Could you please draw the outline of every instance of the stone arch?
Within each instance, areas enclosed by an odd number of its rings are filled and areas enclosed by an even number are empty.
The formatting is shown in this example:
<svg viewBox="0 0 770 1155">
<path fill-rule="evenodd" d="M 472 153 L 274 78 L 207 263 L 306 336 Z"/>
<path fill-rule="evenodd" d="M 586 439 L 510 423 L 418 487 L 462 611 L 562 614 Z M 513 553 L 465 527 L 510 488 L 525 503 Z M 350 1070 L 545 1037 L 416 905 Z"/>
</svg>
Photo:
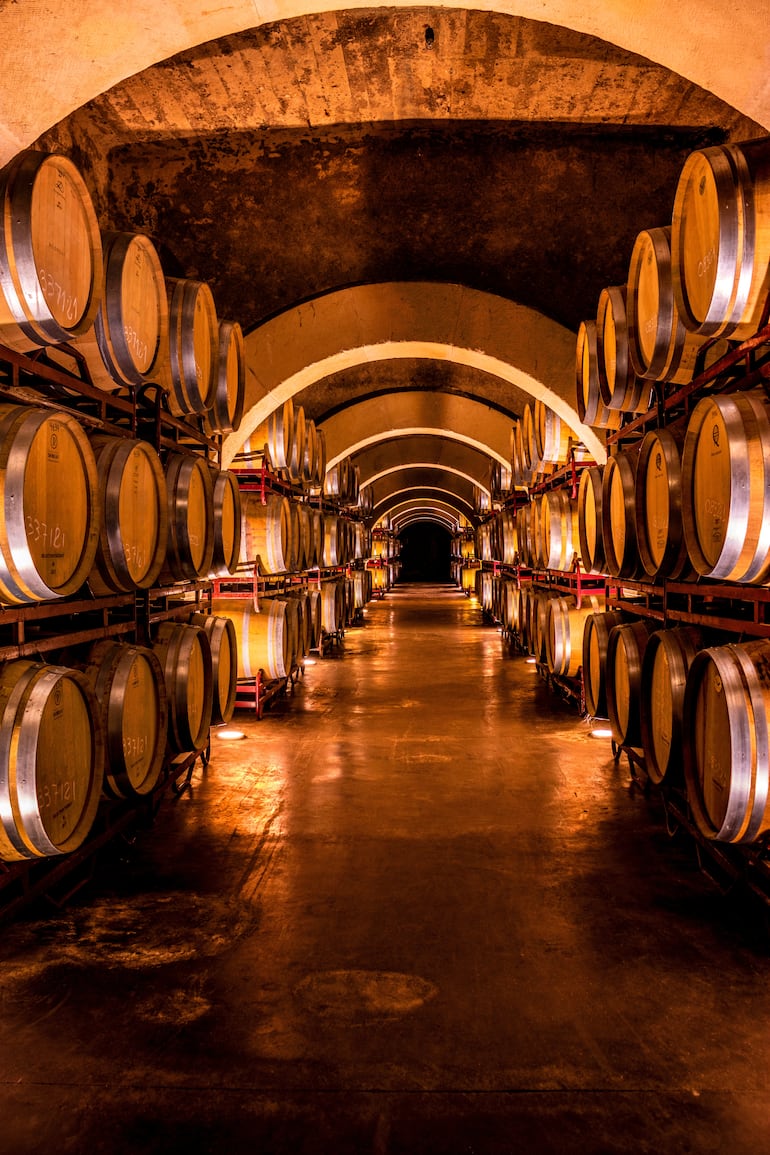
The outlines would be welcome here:
<svg viewBox="0 0 770 1155">
<path fill-rule="evenodd" d="M 580 423 L 575 406 L 575 334 L 534 310 L 501 297 L 459 285 L 429 282 L 392 282 L 355 286 L 330 292 L 287 310 L 258 327 L 246 338 L 247 390 L 244 420 L 238 433 L 230 435 L 224 443 L 223 456 L 226 466 L 249 435 L 276 407 L 292 396 L 301 401 L 301 392 L 330 374 L 362 364 L 397 357 L 442 359 L 471 366 L 482 374 L 492 374 L 553 408 L 578 435 L 598 462 L 606 458 L 603 442 L 593 429 Z M 507 460 L 509 445 L 505 444 L 503 461 Z"/>
<path fill-rule="evenodd" d="M 59 0 L 45 0 L 35 5 L 34 19 L 25 4 L 5 4 L 0 12 L 0 38 L 14 50 L 6 55 L 0 94 L 0 160 L 5 161 L 75 109 L 127 77 L 177 53 L 216 38 L 265 24 L 313 13 L 337 10 L 317 0 L 270 0 L 256 9 L 252 0 L 232 0 L 227 4 L 197 8 L 172 0 L 134 0 L 120 9 L 108 0 L 70 0 L 64 17 Z M 484 8 L 509 15 L 523 16 L 598 37 L 654 61 L 709 90 L 761 124 L 770 125 L 770 84 L 764 53 L 757 50 L 760 16 L 753 0 L 735 0 L 727 7 L 718 0 L 691 0 L 684 6 L 653 0 L 635 6 L 630 20 L 628 5 L 617 0 L 600 0 L 589 6 L 578 0 L 486 0 Z M 445 0 L 445 6 L 468 10 L 468 0 Z M 364 0 L 348 0 L 347 8 L 373 7 Z M 414 6 L 402 0 L 391 0 L 391 7 L 406 8 Z"/>
</svg>

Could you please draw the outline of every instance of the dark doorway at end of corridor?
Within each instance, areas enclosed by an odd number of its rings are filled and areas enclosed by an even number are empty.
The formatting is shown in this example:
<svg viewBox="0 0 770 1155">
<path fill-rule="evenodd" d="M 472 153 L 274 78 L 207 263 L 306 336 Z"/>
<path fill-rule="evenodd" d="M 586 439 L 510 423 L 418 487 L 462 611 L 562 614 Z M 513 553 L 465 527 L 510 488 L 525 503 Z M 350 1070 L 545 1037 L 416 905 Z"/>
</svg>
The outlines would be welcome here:
<svg viewBox="0 0 770 1155">
<path fill-rule="evenodd" d="M 400 535 L 401 549 L 401 562 L 400 581 L 411 582 L 441 583 L 450 581 L 451 536 L 449 531 L 438 525 L 428 522 L 421 522 L 405 528 Z"/>
</svg>

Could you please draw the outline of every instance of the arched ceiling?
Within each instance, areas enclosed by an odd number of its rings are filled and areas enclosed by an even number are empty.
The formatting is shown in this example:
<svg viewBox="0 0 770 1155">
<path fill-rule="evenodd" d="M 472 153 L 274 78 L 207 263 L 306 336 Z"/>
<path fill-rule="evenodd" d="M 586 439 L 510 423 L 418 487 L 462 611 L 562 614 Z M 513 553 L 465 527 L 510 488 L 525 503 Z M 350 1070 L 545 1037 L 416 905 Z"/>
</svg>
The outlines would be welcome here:
<svg viewBox="0 0 770 1155">
<path fill-rule="evenodd" d="M 0 9 L 0 156 L 33 142 L 71 154 L 87 177 L 103 228 L 149 232 L 169 273 L 210 282 L 220 315 L 239 320 L 249 335 L 249 410 L 243 436 L 288 395 L 326 430 L 333 456 L 351 452 L 392 496 L 411 466 L 439 490 L 448 483 L 458 496 L 490 457 L 508 458 L 507 428 L 530 396 L 540 395 L 565 416 L 575 406 L 570 394 L 575 332 L 581 319 L 593 315 L 601 288 L 624 281 L 636 232 L 670 220 L 676 181 L 688 152 L 711 143 L 763 135 L 770 118 L 767 31 L 748 0 L 729 6 L 708 0 L 679 5 L 608 0 L 590 6 L 570 0 L 501 1 L 481 10 L 466 5 L 323 8 L 317 4 L 236 0 L 197 11 L 178 0 L 135 0 L 122 10 L 105 0 L 72 0 L 67 7 L 44 1 Z M 400 446 L 388 465 L 374 465 L 390 443 Z M 583 438 L 597 457 L 603 446 L 587 429 Z M 441 454 L 424 455 L 425 439 L 441 444 Z"/>
</svg>

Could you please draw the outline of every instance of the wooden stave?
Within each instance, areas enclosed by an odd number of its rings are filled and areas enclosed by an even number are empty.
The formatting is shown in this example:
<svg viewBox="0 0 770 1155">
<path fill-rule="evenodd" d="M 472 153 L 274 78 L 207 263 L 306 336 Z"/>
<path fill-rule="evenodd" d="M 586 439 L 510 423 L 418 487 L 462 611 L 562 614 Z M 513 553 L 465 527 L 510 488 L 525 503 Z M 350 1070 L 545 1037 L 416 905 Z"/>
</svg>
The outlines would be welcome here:
<svg viewBox="0 0 770 1155">
<path fill-rule="evenodd" d="M 234 624 L 229 617 L 212 613 L 192 613 L 188 619 L 188 623 L 203 629 L 207 636 L 211 652 L 213 693 L 211 723 L 216 724 L 226 723 L 231 720 L 235 709 L 237 689 L 238 644 Z"/>
<path fill-rule="evenodd" d="M 252 598 L 236 599 L 213 599 L 211 612 L 230 619 L 234 626 L 237 642 L 237 677 L 239 681 L 251 681 L 264 674 L 267 680 L 276 680 L 290 676 L 292 645 L 289 630 L 290 623 L 286 613 L 285 600 L 277 598 L 263 598 L 257 608 Z"/>
<path fill-rule="evenodd" d="M 158 576 L 165 561 L 168 538 L 168 498 L 165 475 L 159 458 L 149 442 L 136 439 L 113 437 L 106 435 L 93 435 L 90 441 L 95 454 L 102 516 L 100 531 L 94 564 L 88 578 L 89 589 L 97 596 L 106 596 L 113 592 L 127 592 L 139 588 L 150 588 Z M 132 454 L 140 452 L 150 464 L 150 471 L 156 482 L 156 501 L 157 535 L 151 559 L 139 580 L 131 573 L 126 560 L 126 549 L 120 517 L 120 504 L 121 490 L 125 480 L 125 471 Z"/>
<path fill-rule="evenodd" d="M 770 751 L 768 747 L 770 704 L 766 673 L 770 656 L 770 645 L 766 639 L 708 648 L 697 653 L 688 672 L 684 703 L 684 766 L 687 797 L 693 818 L 701 834 L 708 840 L 750 844 L 761 837 L 770 827 L 768 800 L 770 793 Z M 701 680 L 709 664 L 713 665 L 723 702 L 727 707 L 731 755 L 736 773 L 731 775 L 724 814 L 717 825 L 709 811 L 697 765 L 698 734 L 698 698 L 701 688 Z M 716 768 L 713 749 L 710 743 L 711 765 Z M 748 701 L 748 711 L 742 708 Z"/>
<path fill-rule="evenodd" d="M 55 599 L 77 592 L 86 580 L 95 560 L 102 518 L 95 458 L 86 434 L 75 417 L 68 413 L 15 405 L 0 405 L 0 561 L 0 600 L 15 605 Z M 27 519 L 32 516 L 24 496 L 34 496 L 24 485 L 32 448 L 39 435 L 45 434 L 49 441 L 58 435 L 58 425 L 65 427 L 82 462 L 85 504 L 85 525 L 78 557 L 67 578 L 58 586 L 49 585 L 40 573 L 30 549 Z M 51 484 L 50 489 L 65 493 L 71 492 L 71 484 L 60 489 Z"/>
<path fill-rule="evenodd" d="M 693 152 L 688 156 L 680 173 L 674 200 L 671 240 L 673 279 L 676 304 L 685 325 L 691 331 L 706 337 L 718 336 L 741 340 L 751 337 L 758 327 L 770 284 L 770 243 L 766 221 L 770 210 L 770 153 L 766 137 L 735 144 L 717 145 Z M 706 308 L 694 304 L 691 280 L 688 284 L 687 265 L 693 261 L 687 246 L 687 200 L 695 183 L 701 196 L 709 185 L 713 190 L 712 200 L 717 204 L 716 241 L 697 265 L 699 270 L 704 261 L 710 261 L 705 271 L 714 268 L 714 277 Z"/>
<path fill-rule="evenodd" d="M 578 523 L 578 534 L 581 563 L 587 573 L 603 573 L 605 561 L 602 522 L 603 466 L 589 466 L 581 472 L 577 501 Z M 589 508 L 593 510 L 594 533 L 592 542 L 589 536 Z"/>
<path fill-rule="evenodd" d="M 602 492 L 602 538 L 606 569 L 612 576 L 632 578 L 639 573 L 640 563 L 636 541 L 636 510 L 635 506 L 637 457 L 633 452 L 622 452 L 613 457 L 609 457 L 603 471 Z M 619 558 L 617 545 L 613 535 L 614 527 L 611 494 L 619 482 L 623 499 L 622 507 L 623 523 L 623 555 Z"/>
<path fill-rule="evenodd" d="M 84 671 L 100 709 L 99 715 L 104 737 L 105 757 L 103 789 L 105 794 L 112 798 L 123 799 L 139 798 L 152 792 L 159 780 L 166 750 L 168 719 L 168 705 L 163 671 L 154 650 L 144 647 L 129 645 L 112 639 L 105 639 L 93 645 L 89 651 Z M 157 717 L 156 732 L 142 778 L 137 782 L 127 762 L 124 744 L 122 707 L 125 701 L 126 686 L 137 659 L 145 662 L 150 668 L 157 693 Z"/>
<path fill-rule="evenodd" d="M 168 703 L 168 746 L 174 753 L 181 754 L 204 749 L 207 745 L 213 710 L 213 683 L 211 649 L 206 631 L 197 626 L 170 621 L 160 623 L 152 646 L 163 670 Z M 203 682 L 199 718 L 191 723 L 190 677 L 191 662 L 196 646 L 200 653 Z M 195 700 L 191 704 L 197 707 Z"/>
<path fill-rule="evenodd" d="M 202 417 L 205 431 L 211 435 L 237 432 L 241 424 L 245 402 L 246 365 L 243 333 L 239 322 L 218 319 L 216 362 L 210 406 Z"/>
<path fill-rule="evenodd" d="M 640 444 L 636 475 L 635 493 L 636 540 L 642 567 L 647 575 L 657 582 L 665 577 L 678 578 L 689 568 L 689 562 L 682 515 L 682 481 L 681 456 L 684 438 L 679 430 L 669 427 L 649 431 Z M 649 528 L 646 515 L 648 510 L 647 493 L 648 470 L 656 445 L 660 446 L 666 468 L 669 497 L 669 515 L 665 546 L 662 557 L 657 561 L 650 542 Z"/>
<path fill-rule="evenodd" d="M 168 453 L 165 470 L 168 502 L 168 539 L 166 557 L 160 577 L 175 580 L 198 580 L 206 577 L 211 572 L 214 549 L 214 515 L 213 498 L 214 488 L 210 469 L 204 458 L 185 453 Z M 196 543 L 190 534 L 190 501 L 197 479 L 202 491 L 204 520 L 204 536 L 197 560 L 195 551 Z"/>
<path fill-rule="evenodd" d="M 103 734 L 98 721 L 98 706 L 85 676 L 81 671 L 19 659 L 5 664 L 0 671 L 0 858 L 10 861 L 21 861 L 70 853 L 78 848 L 89 834 L 97 812 L 103 780 L 104 752 Z M 55 842 L 44 823 L 38 794 L 49 789 L 39 781 L 42 767 L 38 762 L 40 736 L 44 713 L 51 698 L 56 706 L 56 694 L 63 678 L 75 685 L 85 707 L 84 716 L 89 725 L 91 748 L 84 803 L 74 825 L 63 838 Z M 63 744 L 57 743 L 57 767 L 61 773 Z M 62 784 L 62 801 L 66 803 L 69 783 Z M 16 772 L 20 762 L 21 773 Z"/>
<path fill-rule="evenodd" d="M 0 230 L 0 334 L 4 344 L 23 352 L 42 346 L 67 342 L 91 330 L 99 306 L 103 273 L 103 261 L 100 231 L 94 207 L 82 176 L 71 160 L 58 154 L 47 154 L 31 148 L 18 153 L 0 172 L 0 202 L 3 208 L 4 225 Z M 74 189 L 83 212 L 91 268 L 88 294 L 84 307 L 78 308 L 72 325 L 65 325 L 48 306 L 39 275 L 40 254 L 36 251 L 31 226 L 32 207 L 36 181 L 50 163 L 65 172 L 68 186 Z"/>
<path fill-rule="evenodd" d="M 684 728 L 684 704 L 687 675 L 696 655 L 703 647 L 703 633 L 697 626 L 686 626 L 654 631 L 649 638 L 643 659 L 640 695 L 640 720 L 641 742 L 644 751 L 646 774 L 656 786 L 665 781 L 670 784 L 679 784 L 683 779 L 683 767 L 674 763 L 678 755 L 681 760 Z M 652 698 L 655 666 L 661 654 L 667 659 L 668 681 L 671 692 L 671 708 L 670 727 L 666 724 L 670 719 L 661 720 L 660 711 L 655 710 Z M 669 753 L 665 761 L 659 756 L 658 739 L 669 736 Z"/>
<path fill-rule="evenodd" d="M 685 537 L 690 562 L 697 573 L 704 576 L 754 585 L 763 584 L 770 576 L 770 500 L 764 496 L 768 490 L 766 475 L 770 458 L 770 412 L 764 392 L 754 392 L 703 398 L 692 411 L 686 430 L 682 460 L 682 506 Z M 704 424 L 713 408 L 717 411 L 726 429 L 730 475 L 730 497 L 736 499 L 735 509 L 731 508 L 727 520 L 731 535 L 726 533 L 717 560 L 712 564 L 706 556 L 698 533 L 693 491 L 699 441 Z M 712 442 L 719 447 L 712 433 Z"/>
<path fill-rule="evenodd" d="M 606 691 L 608 715 L 613 734 L 613 740 L 619 745 L 640 748 L 642 740 L 639 701 L 644 654 L 650 637 L 657 627 L 652 620 L 640 618 L 615 626 L 609 634 L 606 663 Z M 625 722 L 619 713 L 615 675 L 617 652 L 621 646 L 626 656 L 629 679 L 629 692 L 628 715 Z"/>
<path fill-rule="evenodd" d="M 206 282 L 183 278 L 167 278 L 166 285 L 169 302 L 169 329 L 168 338 L 157 360 L 152 376 L 166 390 L 169 409 L 176 416 L 197 415 L 205 418 L 212 405 L 216 379 L 219 338 L 216 309 L 210 288 Z M 204 357 L 199 367 L 196 356 L 196 345 L 202 334 Z"/>
<path fill-rule="evenodd" d="M 306 419 L 303 405 L 295 406 L 295 417 L 293 433 L 287 467 L 289 479 L 293 484 L 297 484 L 302 480 L 305 466 Z"/>
</svg>

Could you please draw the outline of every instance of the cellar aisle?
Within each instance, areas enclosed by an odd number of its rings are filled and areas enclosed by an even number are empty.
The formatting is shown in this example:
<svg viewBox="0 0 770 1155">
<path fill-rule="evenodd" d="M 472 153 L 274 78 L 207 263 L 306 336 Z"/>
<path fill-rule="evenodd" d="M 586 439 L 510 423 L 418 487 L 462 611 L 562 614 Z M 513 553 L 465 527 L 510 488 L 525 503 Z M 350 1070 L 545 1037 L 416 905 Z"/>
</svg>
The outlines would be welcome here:
<svg viewBox="0 0 770 1155">
<path fill-rule="evenodd" d="M 100 862 L 96 878 L 62 911 L 32 916 L 0 930 L 2 1153 L 183 1152 L 360 1155 L 621 1152 L 755 1152 L 767 1149 L 770 989 L 764 919 L 715 892 L 684 841 L 669 839 L 655 804 L 642 797 L 572 709 L 552 697 L 525 659 L 505 657 L 497 630 L 482 624 L 478 606 L 451 587 L 405 586 L 367 607 L 365 626 L 347 631 L 343 650 L 308 668 L 294 695 L 259 721 L 239 712 L 246 741 L 213 741 L 211 765 L 178 800 L 165 802 L 153 826 Z"/>
</svg>

